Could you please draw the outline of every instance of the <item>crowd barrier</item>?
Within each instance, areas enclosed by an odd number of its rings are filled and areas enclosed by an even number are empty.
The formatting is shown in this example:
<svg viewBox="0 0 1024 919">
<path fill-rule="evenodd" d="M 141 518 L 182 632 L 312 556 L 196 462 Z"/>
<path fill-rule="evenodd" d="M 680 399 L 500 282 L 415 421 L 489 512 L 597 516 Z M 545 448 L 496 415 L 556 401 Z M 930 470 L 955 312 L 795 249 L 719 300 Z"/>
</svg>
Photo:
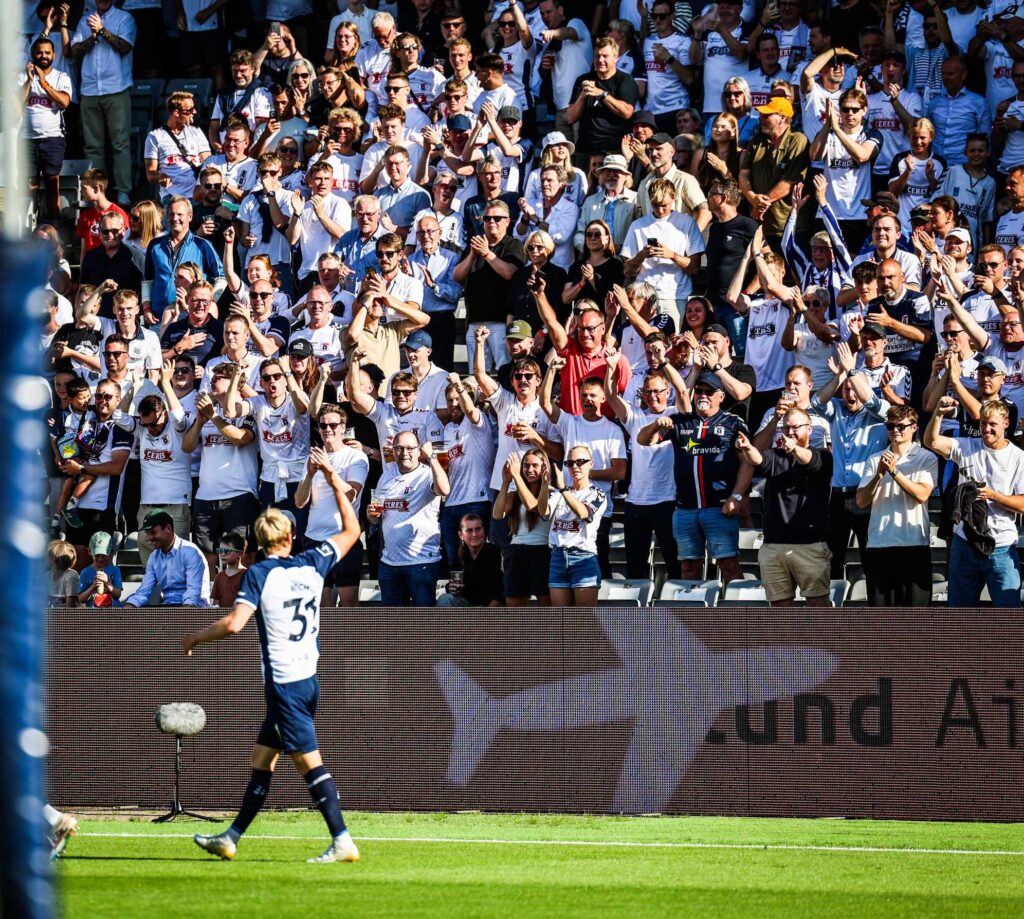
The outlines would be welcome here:
<svg viewBox="0 0 1024 919">
<path fill-rule="evenodd" d="M 995 820 L 1024 820 L 1024 762 L 1017 745 L 1024 687 L 1020 615 L 997 609 L 783 609 L 537 608 L 449 610 L 364 607 L 322 612 L 318 733 L 322 750 L 348 808 L 695 814 Z M 254 622 L 238 637 L 181 655 L 179 637 L 213 619 L 211 610 L 166 608 L 135 610 L 55 610 L 50 619 L 49 712 L 51 798 L 58 807 L 167 807 L 173 780 L 173 742 L 152 724 L 157 704 L 189 700 L 205 707 L 209 722 L 200 736 L 184 741 L 182 797 L 188 807 L 235 809 L 248 776 L 248 754 L 263 711 L 258 642 Z M 268 806 L 309 806 L 307 791 L 287 762 L 280 765 Z"/>
</svg>

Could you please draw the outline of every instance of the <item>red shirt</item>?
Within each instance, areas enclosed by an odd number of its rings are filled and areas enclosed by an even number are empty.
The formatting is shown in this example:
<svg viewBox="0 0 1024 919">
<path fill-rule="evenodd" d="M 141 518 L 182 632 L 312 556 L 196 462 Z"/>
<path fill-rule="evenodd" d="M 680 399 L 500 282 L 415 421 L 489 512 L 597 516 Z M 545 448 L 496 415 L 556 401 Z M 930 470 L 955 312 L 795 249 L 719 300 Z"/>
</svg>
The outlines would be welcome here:
<svg viewBox="0 0 1024 919">
<path fill-rule="evenodd" d="M 558 404 L 561 409 L 574 415 L 583 414 L 578 384 L 589 377 L 598 377 L 603 384 L 607 367 L 606 355 L 608 349 L 604 346 L 591 356 L 585 355 L 575 338 L 570 338 L 566 347 L 562 350 L 557 352 L 558 356 L 566 359 L 567 363 L 561 372 L 561 391 Z M 629 362 L 620 358 L 616 371 L 616 387 L 619 394 L 624 393 L 631 379 L 632 374 Z M 603 408 L 603 415 L 614 420 L 614 414 L 606 402 Z"/>
<path fill-rule="evenodd" d="M 101 240 L 99 234 L 99 222 L 104 213 L 117 213 L 122 216 L 125 228 L 129 227 L 129 215 L 115 203 L 111 203 L 104 212 L 95 207 L 89 207 L 80 214 L 76 228 L 76 236 L 84 241 L 86 245 L 86 252 L 91 251 L 101 245 Z"/>
</svg>

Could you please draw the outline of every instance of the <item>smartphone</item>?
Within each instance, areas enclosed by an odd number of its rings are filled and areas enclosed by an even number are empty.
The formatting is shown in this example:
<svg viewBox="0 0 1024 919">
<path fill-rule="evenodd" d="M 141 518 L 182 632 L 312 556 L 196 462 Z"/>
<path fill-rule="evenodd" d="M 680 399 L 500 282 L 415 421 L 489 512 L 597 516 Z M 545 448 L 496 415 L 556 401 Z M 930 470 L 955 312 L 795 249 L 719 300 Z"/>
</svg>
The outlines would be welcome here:
<svg viewBox="0 0 1024 919">
<path fill-rule="evenodd" d="M 269 31 L 274 32 L 280 34 L 282 26 L 282 21 L 271 21 L 269 24 Z"/>
<path fill-rule="evenodd" d="M 658 239 L 653 237 L 649 237 L 647 241 L 647 245 L 652 246 L 659 246 L 660 244 Z"/>
</svg>

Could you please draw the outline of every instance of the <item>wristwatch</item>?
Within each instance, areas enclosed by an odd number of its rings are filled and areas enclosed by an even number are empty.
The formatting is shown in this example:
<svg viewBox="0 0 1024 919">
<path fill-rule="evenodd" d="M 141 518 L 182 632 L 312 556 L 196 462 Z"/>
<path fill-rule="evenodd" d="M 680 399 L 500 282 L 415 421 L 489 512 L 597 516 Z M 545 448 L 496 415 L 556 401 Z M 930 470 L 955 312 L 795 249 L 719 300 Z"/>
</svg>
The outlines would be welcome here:
<svg viewBox="0 0 1024 919">
<path fill-rule="evenodd" d="M 744 495 L 740 493 L 732 493 L 730 496 L 734 501 L 739 502 L 743 502 Z"/>
<path fill-rule="evenodd" d="M 719 362 L 712 366 L 711 371 L 717 373 L 723 369 L 723 365 Z"/>
</svg>

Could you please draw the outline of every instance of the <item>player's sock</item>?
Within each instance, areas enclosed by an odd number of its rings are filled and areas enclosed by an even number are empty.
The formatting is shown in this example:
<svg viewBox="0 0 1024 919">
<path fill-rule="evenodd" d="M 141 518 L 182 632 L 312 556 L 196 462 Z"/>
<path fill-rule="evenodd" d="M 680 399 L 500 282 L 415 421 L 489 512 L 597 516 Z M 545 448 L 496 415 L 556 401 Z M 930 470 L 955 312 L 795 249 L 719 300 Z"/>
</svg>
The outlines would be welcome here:
<svg viewBox="0 0 1024 919">
<path fill-rule="evenodd" d="M 51 828 L 55 828 L 60 821 L 62 813 L 48 804 L 43 804 L 43 814 L 44 818 Z"/>
<path fill-rule="evenodd" d="M 337 788 L 332 777 L 325 766 L 321 765 L 310 770 L 306 773 L 305 778 L 313 802 L 324 818 L 332 837 L 338 837 L 347 829 L 342 815 Z"/>
<path fill-rule="evenodd" d="M 245 791 L 241 808 L 232 825 L 227 832 L 233 842 L 237 842 L 239 838 L 247 829 L 263 805 L 268 794 L 273 774 L 271 770 L 253 769 L 250 781 Z"/>
</svg>

